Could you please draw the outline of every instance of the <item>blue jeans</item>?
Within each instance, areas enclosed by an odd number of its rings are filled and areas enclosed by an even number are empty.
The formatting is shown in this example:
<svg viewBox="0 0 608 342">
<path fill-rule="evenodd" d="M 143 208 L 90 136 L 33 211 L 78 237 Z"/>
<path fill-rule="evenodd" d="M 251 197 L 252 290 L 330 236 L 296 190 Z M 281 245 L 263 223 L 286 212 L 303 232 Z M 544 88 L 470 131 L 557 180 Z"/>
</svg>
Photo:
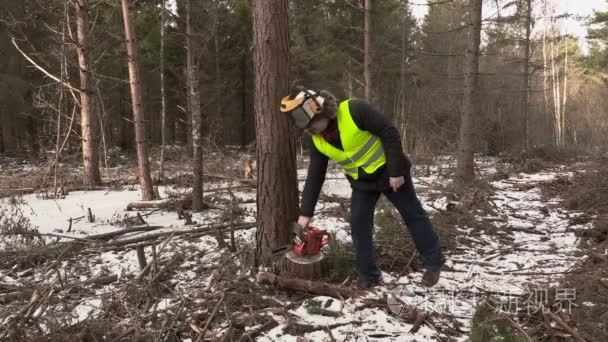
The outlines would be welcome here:
<svg viewBox="0 0 608 342">
<path fill-rule="evenodd" d="M 369 280 L 377 280 L 380 276 L 380 272 L 375 262 L 373 238 L 374 216 L 376 203 L 382 193 L 390 200 L 403 218 L 416 247 L 423 260 L 423 264 L 427 270 L 438 270 L 446 260 L 442 254 L 439 239 L 433 228 L 428 216 L 416 195 L 412 181 L 410 177 L 406 177 L 405 183 L 395 192 L 390 188 L 384 192 L 353 190 L 351 201 L 351 225 L 352 237 L 355 253 L 356 264 L 360 277 Z"/>
</svg>

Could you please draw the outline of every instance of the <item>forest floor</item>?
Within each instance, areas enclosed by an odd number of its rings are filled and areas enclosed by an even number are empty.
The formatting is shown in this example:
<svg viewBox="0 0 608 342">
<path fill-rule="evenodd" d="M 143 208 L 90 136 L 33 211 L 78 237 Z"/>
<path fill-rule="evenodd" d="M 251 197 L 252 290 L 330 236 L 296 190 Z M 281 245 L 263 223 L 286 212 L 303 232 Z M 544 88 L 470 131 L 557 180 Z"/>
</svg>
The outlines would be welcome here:
<svg viewBox="0 0 608 342">
<path fill-rule="evenodd" d="M 511 334 L 538 340 L 575 336 L 588 341 L 605 340 L 608 284 L 604 263 L 608 263 L 606 214 L 608 199 L 588 198 L 596 186 L 608 186 L 601 178 L 601 163 L 580 161 L 520 172 L 512 165 L 495 158 L 477 157 L 479 180 L 471 192 L 459 197 L 450 191 L 454 160 L 450 157 L 435 158 L 431 165 L 415 167 L 414 185 L 440 236 L 448 260 L 439 283 L 429 290 L 420 285 L 422 270 L 412 242 L 392 206 L 385 199 L 379 203 L 376 216 L 377 259 L 383 271 L 383 283 L 363 296 L 347 299 L 295 293 L 257 284 L 251 271 L 254 252 L 256 195 L 253 181 L 243 176 L 242 166 L 252 156 L 238 151 L 212 153 L 206 157 L 205 200 L 210 209 L 189 215 L 187 195 L 190 176 L 178 149 L 172 151 L 156 208 L 127 210 L 128 205 L 139 200 L 135 166 L 127 156 L 103 171 L 108 188 L 77 189 L 78 170 L 67 163 L 59 167 L 57 191 L 41 190 L 39 186 L 49 165 L 4 159 L 0 167 L 0 340 L 23 341 L 128 341 L 132 340 L 185 341 L 359 341 L 491 341 L 495 334 Z M 349 286 L 355 282 L 348 220 L 350 187 L 338 169 L 330 169 L 312 225 L 331 231 L 336 241 L 330 248 L 332 270 L 326 281 Z M 306 175 L 306 158 L 298 158 L 300 190 Z M 479 308 L 487 305 L 493 309 L 488 313 Z"/>
</svg>

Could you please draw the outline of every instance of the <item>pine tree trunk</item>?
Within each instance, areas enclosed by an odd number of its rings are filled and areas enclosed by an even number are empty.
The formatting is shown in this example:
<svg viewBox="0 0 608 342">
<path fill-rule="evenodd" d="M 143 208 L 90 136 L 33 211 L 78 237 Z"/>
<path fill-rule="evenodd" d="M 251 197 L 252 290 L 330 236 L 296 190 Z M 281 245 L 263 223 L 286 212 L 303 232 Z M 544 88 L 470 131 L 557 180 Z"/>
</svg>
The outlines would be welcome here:
<svg viewBox="0 0 608 342">
<path fill-rule="evenodd" d="M 543 84 L 544 106 L 544 114 L 547 119 L 546 121 L 547 125 L 547 129 L 550 130 L 550 117 L 548 114 L 549 110 L 548 87 L 548 70 L 546 41 L 546 37 L 547 27 L 545 23 L 542 33 L 542 43 L 543 65 Z M 547 17 L 546 1 L 547 0 L 543 0 L 543 16 Z"/>
<path fill-rule="evenodd" d="M 562 110 L 561 119 L 561 131 L 564 132 L 566 128 L 566 107 L 567 103 L 568 71 L 568 59 L 569 55 L 568 46 L 567 31 L 564 39 L 565 51 L 564 70 L 563 93 L 561 109 Z M 562 132 L 562 136 L 561 147 L 565 146 L 565 138 Z"/>
<path fill-rule="evenodd" d="M 406 134 L 407 130 L 406 97 L 406 91 L 407 87 L 406 82 L 406 58 L 407 36 L 407 32 L 405 22 L 405 17 L 407 9 L 407 4 L 401 3 L 403 13 L 402 14 L 403 17 L 400 22 L 401 26 L 401 59 L 400 82 L 401 86 L 400 93 L 400 106 L 401 128 L 401 137 L 403 145 L 407 150 L 407 138 Z M 411 101 L 408 105 L 411 105 Z"/>
<path fill-rule="evenodd" d="M 371 18 L 371 0 L 364 0 L 364 71 L 365 93 L 365 99 L 371 102 L 371 89 L 372 85 L 371 80 Z"/>
<path fill-rule="evenodd" d="M 188 91 L 190 99 L 190 106 L 189 111 L 192 116 L 192 145 L 193 157 L 192 161 L 193 177 L 192 204 L 193 211 L 201 211 L 203 208 L 203 182 L 202 134 L 201 130 L 202 124 L 200 102 L 200 97 L 198 73 L 198 63 L 195 59 L 197 51 L 193 37 L 193 32 L 191 20 L 192 18 L 192 0 L 187 0 L 186 5 L 186 37 L 187 59 L 187 65 Z"/>
<path fill-rule="evenodd" d="M 161 0 L 161 10 L 160 33 L 160 81 L 161 103 L 161 149 L 160 153 L 159 180 L 163 179 L 164 167 L 165 156 L 166 134 L 166 104 L 165 81 L 165 69 L 164 71 L 165 64 L 164 60 L 165 48 L 165 12 L 166 8 L 165 3 L 166 0 Z"/>
<path fill-rule="evenodd" d="M 555 143 L 558 148 L 562 148 L 562 137 L 563 133 L 561 123 L 560 94 L 559 76 L 560 72 L 558 63 L 556 65 L 555 38 L 553 32 L 551 38 L 551 60 L 552 72 L 553 98 L 554 106 L 553 110 L 554 114 L 555 139 Z M 552 33 L 555 28 L 552 24 Z"/>
<path fill-rule="evenodd" d="M 16 153 L 17 149 L 16 138 L 14 133 L 14 125 L 15 121 L 14 119 L 7 110 L 2 110 L 0 113 L 1 124 L 2 146 L 3 147 L 2 151 L 3 153 L 12 154 Z"/>
<path fill-rule="evenodd" d="M 1 154 L 5 153 L 4 142 L 4 136 L 3 132 L 4 130 L 4 126 L 0 120 L 0 154 Z"/>
<path fill-rule="evenodd" d="M 99 166 L 98 147 L 96 139 L 96 121 L 92 111 L 93 107 L 92 102 L 92 86 L 90 78 L 89 64 L 88 33 L 88 0 L 75 0 L 74 4 L 76 12 L 77 22 L 77 31 L 78 41 L 77 50 L 79 65 L 80 81 L 81 121 L 81 125 L 83 164 L 84 171 L 83 180 L 84 185 L 90 186 L 101 185 L 101 180 Z"/>
<path fill-rule="evenodd" d="M 522 112 L 524 125 L 523 130 L 522 151 L 525 158 L 527 157 L 529 146 L 529 99 L 530 95 L 529 82 L 530 47 L 531 24 L 532 26 L 531 17 L 531 13 L 532 9 L 531 4 L 531 0 L 526 0 L 526 34 L 524 42 L 524 50 L 523 73 L 522 75 L 523 79 L 523 91 Z"/>
<path fill-rule="evenodd" d="M 214 32 L 214 41 L 215 63 L 215 87 L 216 97 L 215 101 L 216 105 L 216 113 L 215 113 L 217 120 L 221 120 L 222 116 L 222 82 L 221 67 L 220 62 L 222 57 L 220 55 L 219 30 L 219 24 L 220 23 L 216 22 Z M 218 16 L 219 19 L 219 13 Z"/>
<path fill-rule="evenodd" d="M 151 178 L 150 173 L 145 127 L 145 114 L 143 108 L 142 98 L 140 86 L 138 66 L 136 37 L 129 11 L 129 0 L 122 0 L 122 8 L 125 32 L 128 60 L 132 107 L 135 129 L 135 135 L 139 174 L 142 196 L 142 200 L 146 201 L 155 199 L 155 195 Z"/>
<path fill-rule="evenodd" d="M 247 58 L 247 54 L 243 54 L 241 58 L 241 68 L 240 72 L 241 76 L 241 123 L 240 121 L 241 129 L 241 144 L 242 148 L 245 148 L 249 142 L 248 139 L 248 129 L 247 96 L 247 88 L 248 84 L 247 79 L 247 64 L 248 60 Z"/>
<path fill-rule="evenodd" d="M 482 0 L 469 0 L 469 30 L 467 46 L 465 51 L 463 95 L 463 110 L 459 135 L 458 158 L 456 174 L 456 186 L 460 191 L 471 184 L 474 179 L 474 162 L 473 149 L 474 141 L 473 137 L 474 131 L 474 121 L 479 112 L 478 95 L 479 46 L 480 41 L 482 5 Z"/>
<path fill-rule="evenodd" d="M 183 130 L 181 133 L 182 141 L 186 144 L 186 148 L 189 155 L 192 155 L 193 150 L 193 140 L 192 133 L 193 129 L 192 124 L 192 118 L 190 98 L 190 80 L 187 72 L 192 68 L 189 64 L 192 60 L 186 55 L 186 65 L 184 73 L 186 82 L 185 86 L 186 92 L 185 120 L 183 121 Z M 185 45 L 188 46 L 188 37 L 186 21 L 187 23 L 187 13 L 186 9 L 188 0 L 177 0 L 177 11 L 180 18 L 186 18 L 186 20 L 178 20 L 178 25 L 179 31 L 185 35 L 186 39 Z M 188 53 L 187 48 L 185 53 Z"/>
<path fill-rule="evenodd" d="M 257 217 L 258 227 L 256 235 L 257 244 L 256 255 L 256 264 L 270 264 L 270 251 L 289 243 L 291 234 L 290 225 L 297 217 L 298 194 L 295 157 L 295 141 L 287 116 L 278 112 L 280 99 L 290 92 L 288 33 L 288 0 L 253 0 L 253 25 L 255 88 L 254 107 L 257 132 L 256 150 L 257 154 Z"/>
</svg>

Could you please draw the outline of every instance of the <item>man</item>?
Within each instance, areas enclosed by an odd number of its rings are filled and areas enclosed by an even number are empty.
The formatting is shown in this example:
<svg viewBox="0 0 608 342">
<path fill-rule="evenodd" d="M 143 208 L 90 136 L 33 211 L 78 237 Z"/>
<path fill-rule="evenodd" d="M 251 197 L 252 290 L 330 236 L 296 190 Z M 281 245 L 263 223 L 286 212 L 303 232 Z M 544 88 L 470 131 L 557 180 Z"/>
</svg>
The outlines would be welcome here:
<svg viewBox="0 0 608 342">
<path fill-rule="evenodd" d="M 442 254 L 439 240 L 433 229 L 430 221 L 415 192 L 410 173 L 411 163 L 405 156 L 402 149 L 399 132 L 386 116 L 364 101 L 355 99 L 338 102 L 332 94 L 326 91 L 316 92 L 300 87 L 290 95 L 281 100 L 281 111 L 289 114 L 296 127 L 303 129 L 312 136 L 313 145 L 311 149 L 309 169 L 301 200 L 301 214 L 297 222 L 303 227 L 307 227 L 313 216 L 315 207 L 325 178 L 329 159 L 338 163 L 344 170 L 352 188 L 351 207 L 351 228 L 357 268 L 359 275 L 358 286 L 362 288 L 372 287 L 380 281 L 380 272 L 375 262 L 373 236 L 375 206 L 380 195 L 384 194 L 394 205 L 404 220 L 414 241 L 415 245 L 423 260 L 426 270 L 422 279 L 423 285 L 431 287 L 438 282 L 441 268 L 445 260 Z"/>
</svg>

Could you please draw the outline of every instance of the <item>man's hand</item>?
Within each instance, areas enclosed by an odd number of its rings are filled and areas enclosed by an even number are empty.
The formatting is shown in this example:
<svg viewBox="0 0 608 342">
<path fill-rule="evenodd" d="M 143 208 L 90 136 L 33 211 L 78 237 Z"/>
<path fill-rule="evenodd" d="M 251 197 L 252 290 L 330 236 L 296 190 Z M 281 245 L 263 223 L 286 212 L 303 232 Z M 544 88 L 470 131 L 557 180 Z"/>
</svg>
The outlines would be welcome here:
<svg viewBox="0 0 608 342">
<path fill-rule="evenodd" d="M 390 187 L 396 192 L 404 183 L 404 176 L 399 176 L 401 177 L 390 177 L 389 180 Z"/>
<path fill-rule="evenodd" d="M 303 228 L 306 228 L 309 224 L 311 220 L 311 217 L 305 216 L 299 216 L 298 221 L 297 221 L 299 225 Z"/>
</svg>

